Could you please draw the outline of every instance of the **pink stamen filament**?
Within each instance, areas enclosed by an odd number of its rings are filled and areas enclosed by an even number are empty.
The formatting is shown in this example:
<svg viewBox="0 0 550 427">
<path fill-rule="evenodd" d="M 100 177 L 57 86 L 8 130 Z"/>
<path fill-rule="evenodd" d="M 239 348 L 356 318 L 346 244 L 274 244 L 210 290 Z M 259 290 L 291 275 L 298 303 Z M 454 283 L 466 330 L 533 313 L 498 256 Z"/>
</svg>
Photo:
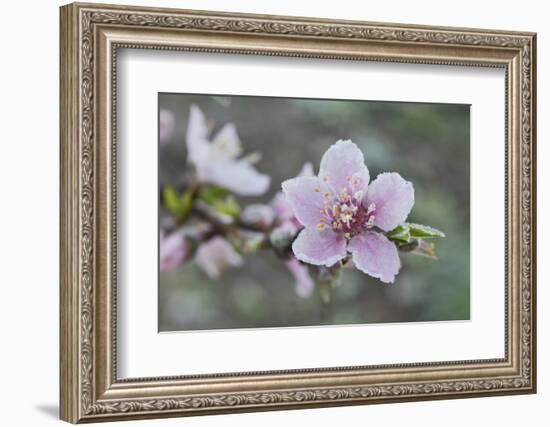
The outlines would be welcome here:
<svg viewBox="0 0 550 427">
<path fill-rule="evenodd" d="M 360 178 L 356 177 L 348 177 L 349 186 L 341 191 L 337 192 L 330 188 L 331 191 L 323 193 L 324 203 L 323 208 L 320 212 L 321 216 L 317 228 L 321 230 L 328 226 L 334 231 L 343 233 L 346 238 L 350 238 L 368 229 L 373 227 L 374 223 L 376 206 L 372 203 L 365 207 L 363 204 L 363 191 L 361 188 L 362 183 Z M 326 184 L 328 180 L 326 177 L 322 179 Z"/>
</svg>

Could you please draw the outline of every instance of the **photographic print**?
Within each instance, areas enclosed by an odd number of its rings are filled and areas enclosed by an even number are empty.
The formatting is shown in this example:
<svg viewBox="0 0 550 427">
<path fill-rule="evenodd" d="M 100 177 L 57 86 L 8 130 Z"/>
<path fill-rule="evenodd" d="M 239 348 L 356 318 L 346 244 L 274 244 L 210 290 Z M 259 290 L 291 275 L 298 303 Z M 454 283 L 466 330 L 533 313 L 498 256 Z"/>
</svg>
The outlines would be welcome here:
<svg viewBox="0 0 550 427">
<path fill-rule="evenodd" d="M 60 419 L 74 423 L 202 415 L 536 393 L 537 366 L 536 313 L 536 34 L 531 32 L 459 28 L 142 7 L 74 3 L 60 10 L 60 361 Z M 210 357 L 216 349 L 223 349 L 223 357 Z"/>
<path fill-rule="evenodd" d="M 159 331 L 173 331 L 431 321 L 468 320 L 470 315 L 469 270 L 469 105 L 438 104 L 159 93 Z"/>
</svg>

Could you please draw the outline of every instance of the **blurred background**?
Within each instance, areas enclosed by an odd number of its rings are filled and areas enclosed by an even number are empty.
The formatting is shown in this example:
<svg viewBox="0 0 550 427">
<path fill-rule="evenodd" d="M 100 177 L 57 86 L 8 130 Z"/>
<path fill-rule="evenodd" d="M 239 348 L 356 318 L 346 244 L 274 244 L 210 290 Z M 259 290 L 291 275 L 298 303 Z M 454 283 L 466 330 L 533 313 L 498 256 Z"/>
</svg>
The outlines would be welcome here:
<svg viewBox="0 0 550 427">
<path fill-rule="evenodd" d="M 188 166 L 185 138 L 191 104 L 197 104 L 216 130 L 228 122 L 235 122 L 245 153 L 260 152 L 263 158 L 255 165 L 259 172 L 269 174 L 272 179 L 269 191 L 261 197 L 238 197 L 242 206 L 251 203 L 268 203 L 280 189 L 281 181 L 297 175 L 306 161 L 312 162 L 316 174 L 323 152 L 339 139 L 352 139 L 363 151 L 372 181 L 381 172 L 396 171 L 415 186 L 415 204 L 408 221 L 432 226 L 444 232 L 447 238 L 435 240 L 439 261 L 400 252 L 402 268 L 394 284 L 387 285 L 354 269 L 343 269 L 342 284 L 333 290 L 330 319 L 323 315 L 321 299 L 317 290 L 308 298 L 296 295 L 293 277 L 282 261 L 269 250 L 244 255 L 244 266 L 226 270 L 218 280 L 210 280 L 192 260 L 174 270 L 159 274 L 159 331 L 370 323 L 465 320 L 470 318 L 469 266 L 470 158 L 469 135 L 470 105 L 407 103 L 368 101 L 340 101 L 234 96 L 229 97 L 177 94 L 159 94 L 159 108 L 171 111 L 175 119 L 170 140 L 159 148 L 159 186 L 177 185 Z M 160 208 L 160 222 L 166 212 Z"/>
</svg>

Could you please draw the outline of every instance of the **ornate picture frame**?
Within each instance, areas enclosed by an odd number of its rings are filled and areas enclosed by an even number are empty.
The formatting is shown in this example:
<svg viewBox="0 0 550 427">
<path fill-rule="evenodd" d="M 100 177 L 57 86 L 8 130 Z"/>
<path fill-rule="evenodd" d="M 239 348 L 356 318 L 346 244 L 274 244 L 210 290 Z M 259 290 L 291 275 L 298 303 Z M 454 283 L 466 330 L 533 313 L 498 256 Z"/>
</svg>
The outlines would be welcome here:
<svg viewBox="0 0 550 427">
<path fill-rule="evenodd" d="M 536 392 L 536 101 L 536 35 L 532 33 L 344 21 L 76 3 L 61 7 L 60 66 L 61 203 L 60 208 L 60 418 L 71 423 L 268 410 L 530 393 Z M 117 379 L 116 288 L 117 250 L 116 219 L 116 64 L 118 48 L 149 49 L 366 61 L 494 67 L 506 70 L 505 169 L 506 205 L 505 214 L 505 357 L 500 359 L 362 366 L 171 377 Z"/>
</svg>

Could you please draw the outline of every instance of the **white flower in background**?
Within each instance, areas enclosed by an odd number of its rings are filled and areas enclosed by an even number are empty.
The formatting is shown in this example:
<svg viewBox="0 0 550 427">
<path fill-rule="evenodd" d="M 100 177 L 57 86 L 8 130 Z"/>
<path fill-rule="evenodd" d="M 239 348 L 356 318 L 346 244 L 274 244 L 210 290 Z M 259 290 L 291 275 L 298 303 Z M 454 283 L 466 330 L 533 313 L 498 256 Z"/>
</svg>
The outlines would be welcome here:
<svg viewBox="0 0 550 427">
<path fill-rule="evenodd" d="M 275 218 L 275 214 L 271 206 L 264 204 L 252 204 L 247 206 L 246 206 L 241 215 L 241 221 L 245 224 L 254 226 L 261 229 L 265 229 L 271 226 Z"/>
<path fill-rule="evenodd" d="M 210 279 L 218 279 L 220 276 L 222 271 L 231 267 L 239 267 L 243 265 L 244 261 L 242 257 L 238 254 L 227 240 L 217 235 L 199 246 L 195 258 L 197 265 L 207 274 Z"/>
<path fill-rule="evenodd" d="M 227 123 L 210 139 L 206 120 L 201 110 L 195 105 L 191 105 L 186 140 L 189 160 L 196 168 L 198 180 L 202 182 L 214 184 L 241 195 L 250 196 L 260 195 L 266 192 L 270 184 L 270 176 L 259 173 L 251 164 L 258 159 L 255 153 L 249 156 L 242 157 L 242 146 L 235 127 L 234 123 Z"/>
<path fill-rule="evenodd" d="M 159 143 L 162 145 L 166 144 L 172 138 L 175 128 L 175 119 L 174 114 L 171 110 L 161 109 L 159 115 Z"/>
<path fill-rule="evenodd" d="M 287 221 L 285 224 L 279 225 L 272 229 L 269 235 L 269 241 L 275 248 L 280 249 L 284 249 L 288 247 L 292 242 L 297 233 L 298 230 L 295 225 Z"/>
</svg>

